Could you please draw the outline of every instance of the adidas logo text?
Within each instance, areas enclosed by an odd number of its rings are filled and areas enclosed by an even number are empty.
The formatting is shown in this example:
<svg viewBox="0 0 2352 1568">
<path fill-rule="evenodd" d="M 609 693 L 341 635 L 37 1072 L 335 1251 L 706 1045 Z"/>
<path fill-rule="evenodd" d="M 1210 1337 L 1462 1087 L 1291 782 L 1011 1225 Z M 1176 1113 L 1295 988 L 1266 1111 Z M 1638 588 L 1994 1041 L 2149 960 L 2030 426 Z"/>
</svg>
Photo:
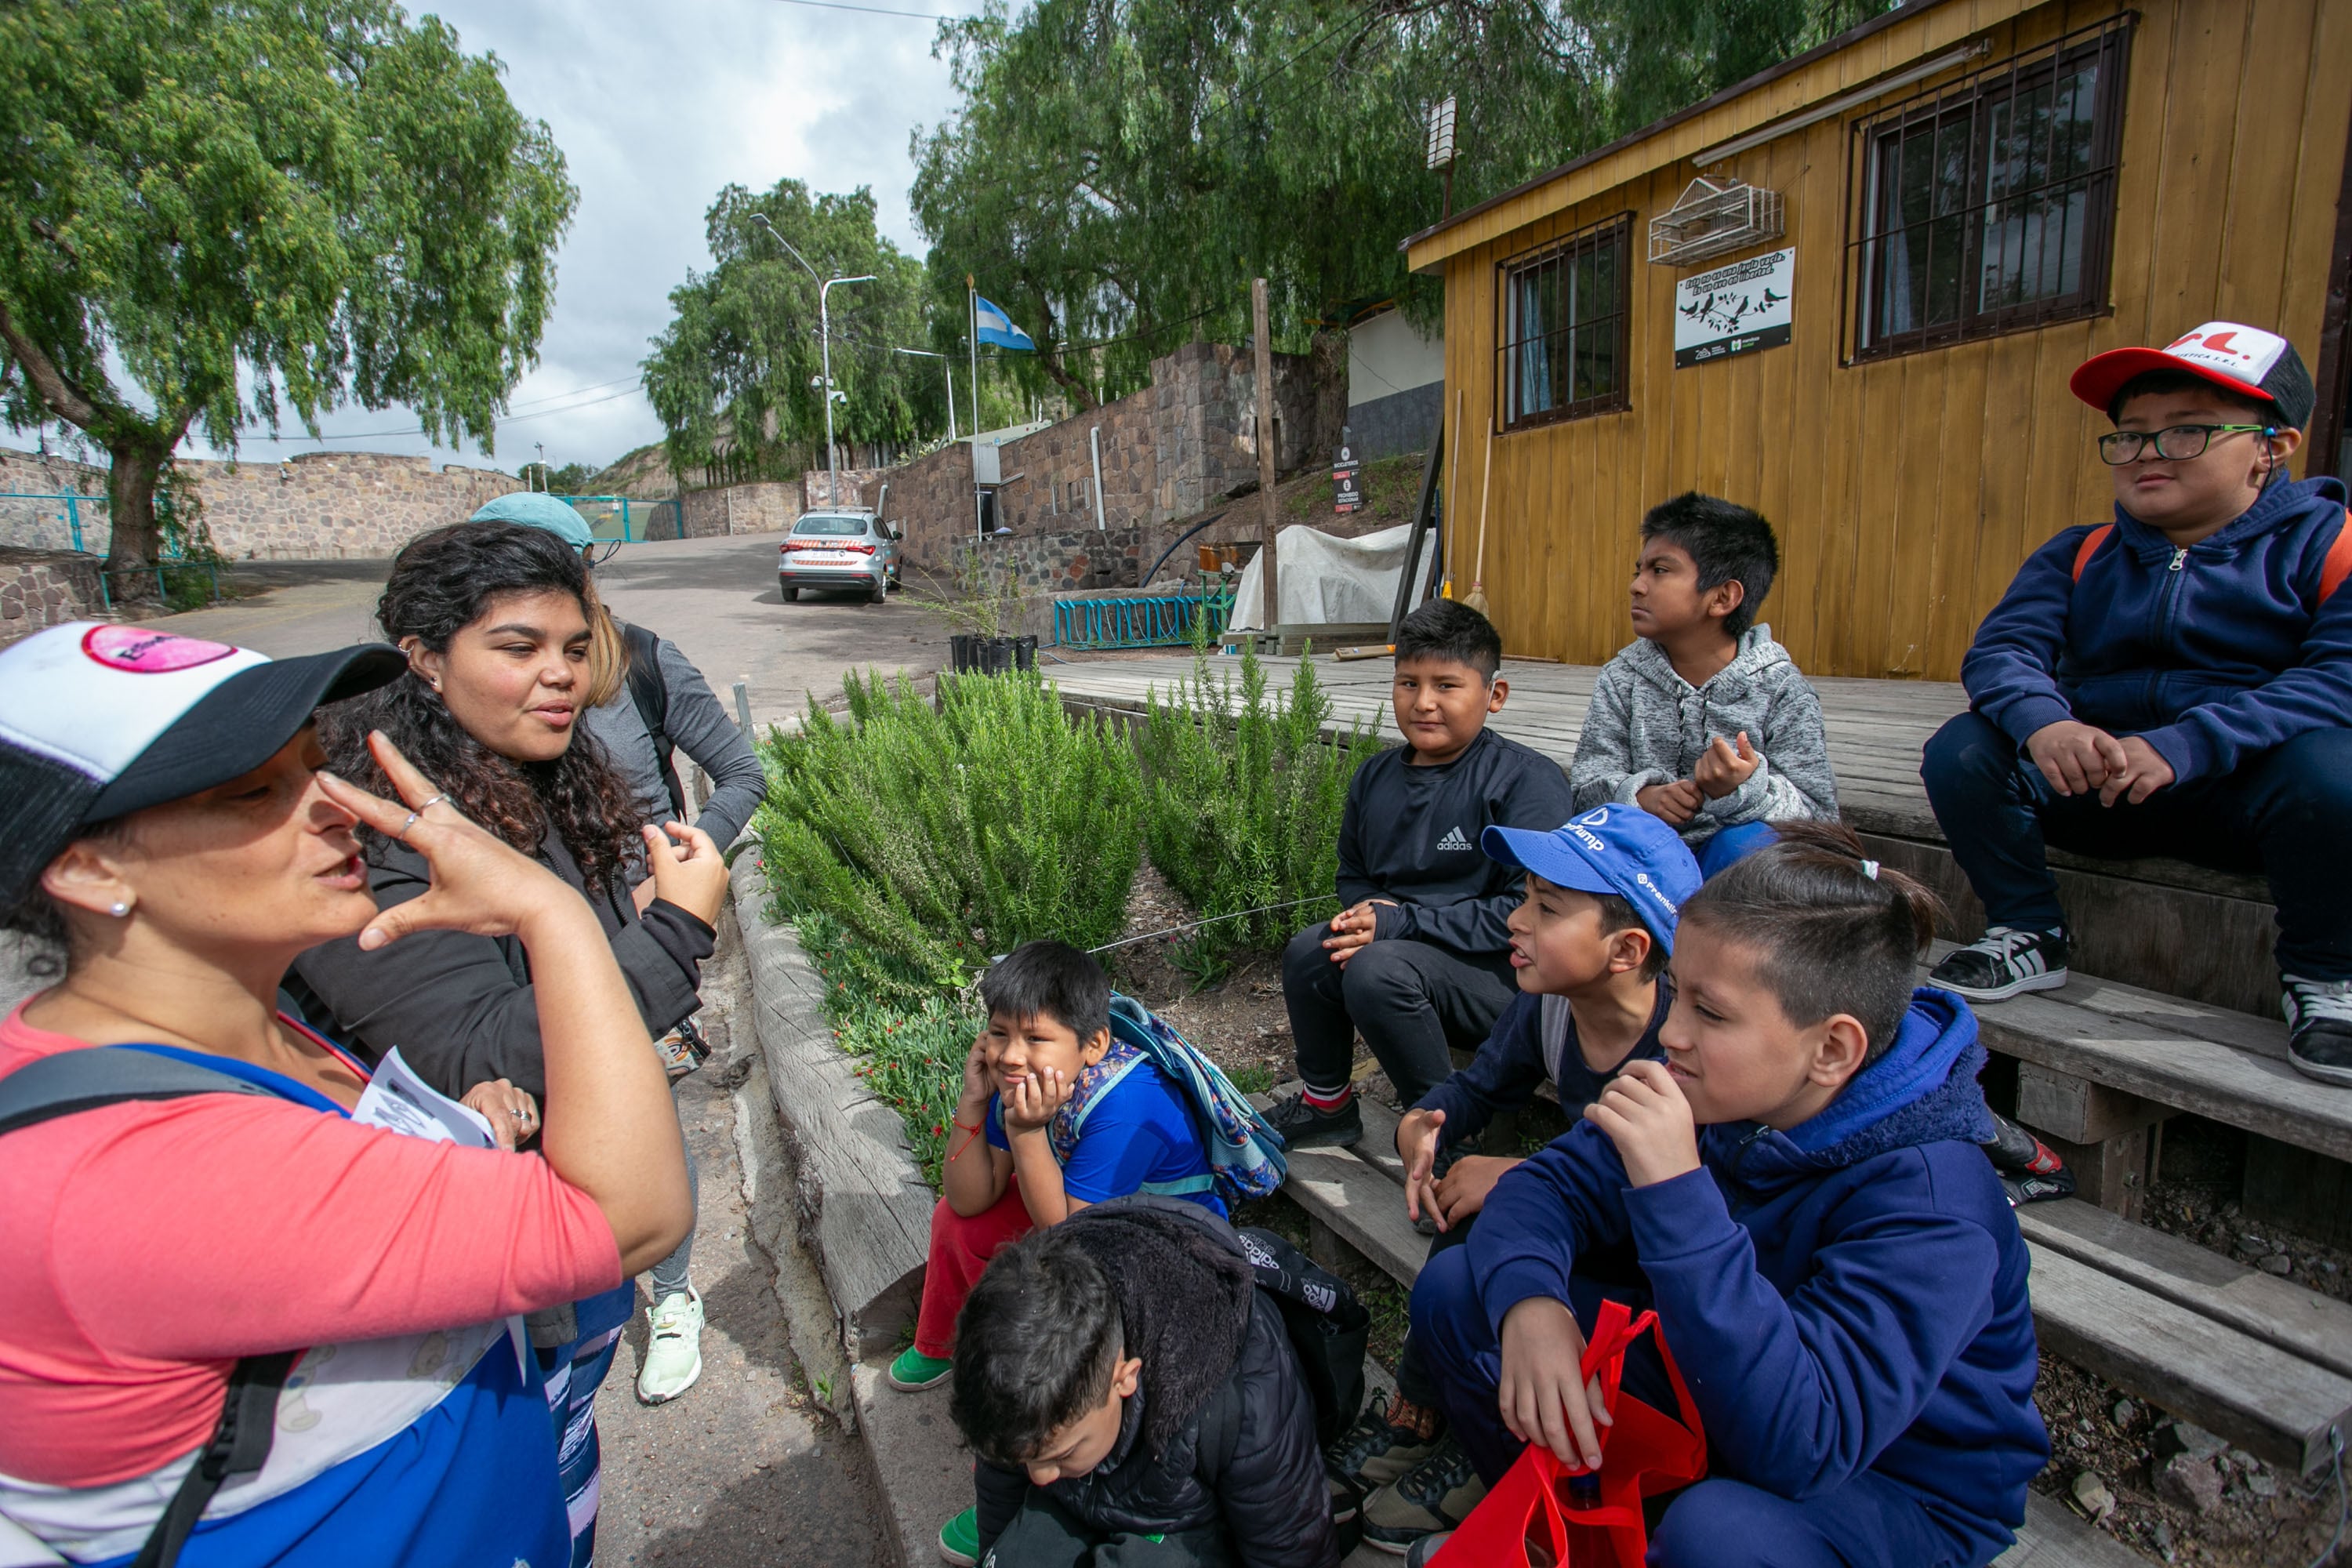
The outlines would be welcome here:
<svg viewBox="0 0 2352 1568">
<path fill-rule="evenodd" d="M 1435 847 L 1441 851 L 1468 851 L 1473 847 L 1457 825 L 1449 830 L 1440 840 Z"/>
</svg>

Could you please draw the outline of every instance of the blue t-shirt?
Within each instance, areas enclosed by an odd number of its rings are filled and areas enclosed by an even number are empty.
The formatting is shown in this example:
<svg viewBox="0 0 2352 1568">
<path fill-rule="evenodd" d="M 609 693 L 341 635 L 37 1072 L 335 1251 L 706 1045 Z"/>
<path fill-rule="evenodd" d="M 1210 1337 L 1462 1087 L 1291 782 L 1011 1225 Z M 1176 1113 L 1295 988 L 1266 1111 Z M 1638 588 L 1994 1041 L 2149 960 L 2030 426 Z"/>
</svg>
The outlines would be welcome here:
<svg viewBox="0 0 2352 1568">
<path fill-rule="evenodd" d="M 1185 1183 L 1212 1175 L 1212 1167 L 1186 1094 L 1149 1058 L 1139 1062 L 1097 1098 L 1080 1126 L 1078 1139 L 1062 1171 L 1066 1195 L 1094 1205 L 1138 1192 L 1147 1184 Z M 991 1098 L 984 1131 L 992 1148 L 1009 1150 L 998 1097 Z M 1170 1194 L 1193 1201 L 1222 1217 L 1229 1217 L 1225 1204 L 1211 1185 L 1203 1184 L 1198 1189 Z"/>
</svg>

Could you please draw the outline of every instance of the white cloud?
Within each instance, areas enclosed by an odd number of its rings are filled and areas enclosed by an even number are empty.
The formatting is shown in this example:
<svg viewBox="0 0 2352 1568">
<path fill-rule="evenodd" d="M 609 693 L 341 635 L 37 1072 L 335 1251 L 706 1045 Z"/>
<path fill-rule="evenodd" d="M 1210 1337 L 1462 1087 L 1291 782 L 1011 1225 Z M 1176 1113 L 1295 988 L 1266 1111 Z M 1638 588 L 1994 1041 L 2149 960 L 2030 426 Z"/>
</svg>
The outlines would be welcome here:
<svg viewBox="0 0 2352 1568">
<path fill-rule="evenodd" d="M 661 435 L 643 394 L 628 388 L 651 337 L 669 321 L 668 291 L 711 261 L 704 239 L 704 211 L 726 183 L 763 190 L 787 175 L 824 192 L 872 186 L 883 234 L 918 256 L 923 248 L 908 204 L 909 132 L 944 119 L 953 97 L 945 63 L 929 58 L 934 27 L 926 22 L 762 0 L 685 0 L 667 6 L 554 0 L 449 0 L 428 7 L 456 27 L 467 52 L 494 51 L 507 67 L 509 93 L 522 112 L 549 122 L 581 195 L 573 224 L 559 257 L 556 298 L 536 369 L 517 386 L 490 463 L 509 469 L 535 458 L 541 442 L 550 462 L 601 465 Z M 476 449 L 441 450 L 414 433 L 408 411 L 343 407 L 320 417 L 326 439 L 247 437 L 241 455 L 264 459 L 324 447 L 432 454 L 436 461 L 485 462 Z M 908 11 L 970 9 L 956 0 L 876 0 Z M 193 455 L 218 455 L 192 440 Z"/>
</svg>

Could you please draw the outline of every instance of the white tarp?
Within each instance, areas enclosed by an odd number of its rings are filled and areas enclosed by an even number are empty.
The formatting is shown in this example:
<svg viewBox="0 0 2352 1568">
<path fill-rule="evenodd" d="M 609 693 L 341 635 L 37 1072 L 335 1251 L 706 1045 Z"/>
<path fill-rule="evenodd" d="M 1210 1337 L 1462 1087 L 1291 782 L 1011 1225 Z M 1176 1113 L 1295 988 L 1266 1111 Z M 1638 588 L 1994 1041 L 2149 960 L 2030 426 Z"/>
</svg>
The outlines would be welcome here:
<svg viewBox="0 0 2352 1568">
<path fill-rule="evenodd" d="M 1386 622 L 1392 612 L 1397 586 L 1412 527 L 1408 523 L 1352 539 L 1338 538 L 1304 524 L 1281 528 L 1276 542 L 1281 625 Z M 1263 571 L 1259 557 L 1253 557 L 1240 576 L 1230 629 L 1262 628 Z"/>
</svg>

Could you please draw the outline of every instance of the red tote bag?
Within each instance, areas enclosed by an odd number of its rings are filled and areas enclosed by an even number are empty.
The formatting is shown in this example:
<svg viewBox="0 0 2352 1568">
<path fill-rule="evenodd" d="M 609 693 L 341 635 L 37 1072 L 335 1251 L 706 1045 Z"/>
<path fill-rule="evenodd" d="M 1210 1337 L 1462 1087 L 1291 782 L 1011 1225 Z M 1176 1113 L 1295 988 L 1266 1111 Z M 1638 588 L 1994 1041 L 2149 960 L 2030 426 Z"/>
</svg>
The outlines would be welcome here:
<svg viewBox="0 0 2352 1568">
<path fill-rule="evenodd" d="M 1581 1363 L 1588 1381 L 1597 1376 L 1614 1425 L 1595 1427 L 1602 1451 L 1599 1506 L 1579 1510 L 1569 1506 L 1569 1470 L 1540 1443 L 1529 1443 L 1515 1465 L 1440 1549 L 1430 1568 L 1643 1568 L 1647 1544 L 1643 1499 L 1689 1485 L 1706 1475 L 1706 1441 L 1696 1406 L 1650 1310 L 1635 1319 L 1622 1302 L 1603 1301 Z M 1679 1407 L 1679 1421 L 1619 1391 L 1627 1344 L 1645 1331 L 1654 1333 Z"/>
</svg>

